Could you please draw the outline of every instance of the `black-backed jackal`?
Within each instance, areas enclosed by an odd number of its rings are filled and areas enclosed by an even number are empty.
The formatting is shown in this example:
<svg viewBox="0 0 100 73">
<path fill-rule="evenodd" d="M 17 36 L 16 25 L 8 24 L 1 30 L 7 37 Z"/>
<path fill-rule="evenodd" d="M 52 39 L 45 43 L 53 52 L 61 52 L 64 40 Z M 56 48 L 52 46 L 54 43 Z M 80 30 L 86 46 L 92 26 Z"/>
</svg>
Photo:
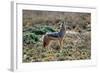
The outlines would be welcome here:
<svg viewBox="0 0 100 73">
<path fill-rule="evenodd" d="M 64 37 L 66 33 L 66 30 L 65 23 L 60 23 L 60 31 L 58 32 L 54 32 L 45 34 L 43 40 L 43 46 L 44 48 L 48 48 L 51 42 L 54 41 L 58 41 L 59 43 L 60 48 L 63 48 L 63 43 Z"/>
</svg>

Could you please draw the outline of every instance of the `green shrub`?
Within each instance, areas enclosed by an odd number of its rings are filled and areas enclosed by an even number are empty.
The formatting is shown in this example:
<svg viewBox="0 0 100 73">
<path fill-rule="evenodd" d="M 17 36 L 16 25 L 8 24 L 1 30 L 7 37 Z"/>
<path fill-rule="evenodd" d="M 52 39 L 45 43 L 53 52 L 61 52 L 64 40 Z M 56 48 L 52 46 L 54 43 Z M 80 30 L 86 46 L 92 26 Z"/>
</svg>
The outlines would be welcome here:
<svg viewBox="0 0 100 73">
<path fill-rule="evenodd" d="M 39 37 L 33 33 L 24 33 L 23 36 L 23 42 L 27 44 L 33 43 L 37 43 L 35 42 L 39 41 Z"/>
<path fill-rule="evenodd" d="M 50 27 L 45 27 L 43 30 L 43 31 L 48 32 L 55 32 L 55 30 Z"/>
<path fill-rule="evenodd" d="M 29 44 L 33 43 L 31 44 L 35 43 L 34 44 L 38 42 L 40 40 L 38 39 L 42 37 L 39 37 L 43 35 L 47 32 L 54 32 L 55 30 L 50 27 L 46 27 L 40 26 L 36 27 L 38 26 L 32 26 L 34 27 L 25 28 L 23 34 L 23 41 L 25 44 Z"/>
</svg>

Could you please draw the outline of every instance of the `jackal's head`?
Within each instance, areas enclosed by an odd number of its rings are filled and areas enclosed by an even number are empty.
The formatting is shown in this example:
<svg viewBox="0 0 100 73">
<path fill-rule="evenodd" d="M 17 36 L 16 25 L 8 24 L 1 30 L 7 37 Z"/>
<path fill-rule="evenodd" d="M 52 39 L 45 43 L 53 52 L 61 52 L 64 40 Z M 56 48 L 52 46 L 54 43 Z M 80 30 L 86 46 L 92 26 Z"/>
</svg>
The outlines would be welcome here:
<svg viewBox="0 0 100 73">
<path fill-rule="evenodd" d="M 59 25 L 60 29 L 66 30 L 66 23 L 65 22 L 61 22 L 59 23 L 60 27 Z"/>
</svg>

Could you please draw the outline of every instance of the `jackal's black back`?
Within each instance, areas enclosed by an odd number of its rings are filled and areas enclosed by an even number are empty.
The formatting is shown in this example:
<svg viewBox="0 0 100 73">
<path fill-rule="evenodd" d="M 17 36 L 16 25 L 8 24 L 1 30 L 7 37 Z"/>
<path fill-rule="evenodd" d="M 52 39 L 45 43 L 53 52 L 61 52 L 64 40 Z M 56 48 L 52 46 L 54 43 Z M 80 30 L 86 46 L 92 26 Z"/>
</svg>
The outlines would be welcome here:
<svg viewBox="0 0 100 73">
<path fill-rule="evenodd" d="M 60 38 L 64 37 L 65 33 L 66 33 L 66 29 L 65 24 L 61 23 L 63 24 L 59 24 L 61 25 L 60 30 L 61 31 L 57 32 L 48 33 L 47 36 L 58 38 Z"/>
</svg>

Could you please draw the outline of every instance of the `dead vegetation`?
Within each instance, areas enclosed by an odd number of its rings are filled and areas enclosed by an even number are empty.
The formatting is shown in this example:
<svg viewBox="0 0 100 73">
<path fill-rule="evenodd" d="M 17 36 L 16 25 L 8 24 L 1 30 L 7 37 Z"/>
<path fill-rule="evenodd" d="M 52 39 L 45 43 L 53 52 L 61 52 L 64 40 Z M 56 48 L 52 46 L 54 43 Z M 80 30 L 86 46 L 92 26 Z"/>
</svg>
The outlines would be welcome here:
<svg viewBox="0 0 100 73">
<path fill-rule="evenodd" d="M 91 15 L 90 13 L 86 13 L 68 12 L 60 12 L 42 11 L 37 11 L 27 10 L 23 10 L 23 62 L 37 62 L 52 61 L 56 61 L 73 60 L 82 60 L 91 59 Z M 43 35 L 48 32 L 52 32 L 59 31 L 59 25 L 57 23 L 60 21 L 65 21 L 69 24 L 66 25 L 67 32 L 66 30 L 66 35 L 64 39 L 63 49 L 60 49 L 60 48 L 57 41 L 53 42 L 53 43 L 48 49 L 41 47 L 43 46 L 42 41 Z M 62 52 L 59 51 L 62 50 Z"/>
</svg>

